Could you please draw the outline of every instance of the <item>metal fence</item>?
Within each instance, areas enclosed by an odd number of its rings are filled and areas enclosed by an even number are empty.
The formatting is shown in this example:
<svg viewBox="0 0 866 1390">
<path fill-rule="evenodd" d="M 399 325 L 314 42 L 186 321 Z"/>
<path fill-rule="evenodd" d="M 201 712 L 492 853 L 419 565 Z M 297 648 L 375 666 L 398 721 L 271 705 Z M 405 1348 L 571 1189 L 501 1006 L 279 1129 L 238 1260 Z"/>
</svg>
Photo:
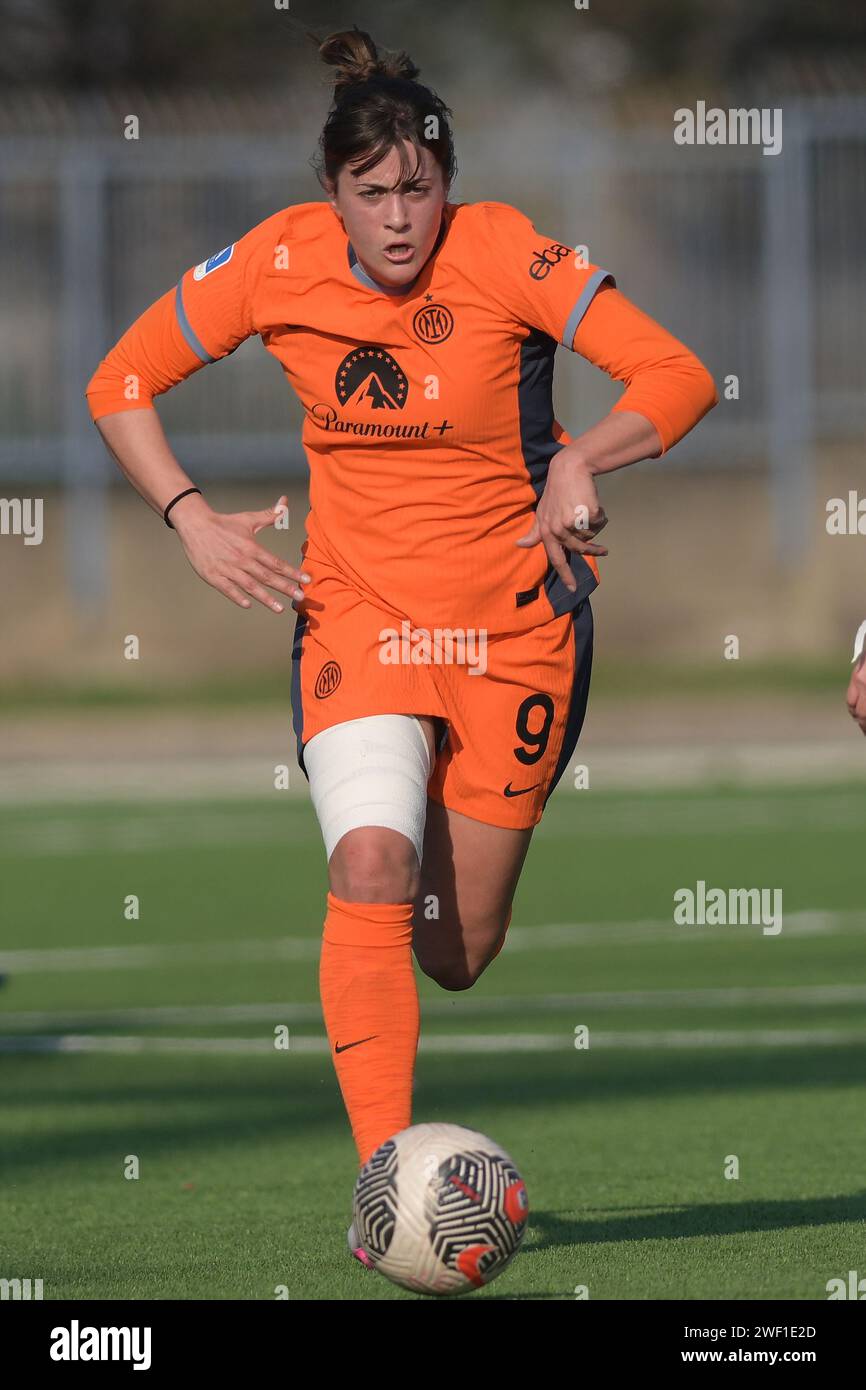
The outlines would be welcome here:
<svg viewBox="0 0 866 1390">
<path fill-rule="evenodd" d="M 459 140 L 461 170 L 451 200 L 497 199 L 519 206 L 552 239 L 588 246 L 591 259 L 614 272 L 621 290 L 696 350 L 722 386 L 734 376 L 738 387 L 672 455 L 665 466 L 766 469 L 770 480 L 777 552 L 781 558 L 804 539 L 812 503 L 814 441 L 862 435 L 866 417 L 866 316 L 862 311 L 866 273 L 866 101 L 858 97 L 785 103 L 782 153 L 767 156 L 756 146 L 678 146 L 658 133 L 597 127 L 518 134 L 473 136 Z M 0 317 L 7 350 L 0 360 L 0 481 L 26 484 L 28 491 L 59 481 L 68 491 L 69 580 L 79 600 L 97 599 L 104 590 L 106 488 L 117 475 L 90 420 L 83 392 L 92 371 L 130 322 L 193 265 L 280 207 L 323 197 L 309 165 L 309 147 L 271 137 L 214 135 L 146 139 L 0 137 Z M 247 476 L 304 477 L 306 466 L 299 441 L 301 410 L 274 359 L 254 340 L 160 399 L 159 411 L 174 450 L 197 480 Z M 572 434 L 593 423 L 620 390 L 582 360 L 561 351 L 557 358 L 556 415 Z"/>
</svg>

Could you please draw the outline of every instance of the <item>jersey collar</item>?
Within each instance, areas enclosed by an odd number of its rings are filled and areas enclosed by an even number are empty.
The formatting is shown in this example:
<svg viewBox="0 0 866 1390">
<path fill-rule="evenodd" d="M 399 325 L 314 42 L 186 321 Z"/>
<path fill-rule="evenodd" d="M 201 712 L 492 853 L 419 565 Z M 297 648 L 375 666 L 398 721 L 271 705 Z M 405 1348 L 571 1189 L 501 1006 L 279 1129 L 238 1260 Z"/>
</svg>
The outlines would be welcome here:
<svg viewBox="0 0 866 1390">
<path fill-rule="evenodd" d="M 412 281 L 401 287 L 388 286 L 377 281 L 367 273 L 361 264 L 351 243 L 348 243 L 348 264 L 355 278 L 368 289 L 394 296 L 404 296 L 412 290 L 426 267 L 438 250 L 444 238 L 447 225 L 444 207 L 439 232 L 435 243 L 427 261 Z"/>
</svg>

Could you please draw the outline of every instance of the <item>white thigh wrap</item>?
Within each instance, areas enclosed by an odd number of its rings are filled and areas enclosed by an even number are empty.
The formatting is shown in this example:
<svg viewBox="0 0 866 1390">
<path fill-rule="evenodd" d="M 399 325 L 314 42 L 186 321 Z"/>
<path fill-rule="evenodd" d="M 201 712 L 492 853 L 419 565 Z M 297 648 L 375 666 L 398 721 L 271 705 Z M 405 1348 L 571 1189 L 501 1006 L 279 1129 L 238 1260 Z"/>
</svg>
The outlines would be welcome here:
<svg viewBox="0 0 866 1390">
<path fill-rule="evenodd" d="M 308 774 L 311 796 L 324 839 L 328 861 L 341 837 L 355 827 L 382 826 L 394 829 L 412 841 L 421 864 L 426 813 L 427 785 L 432 769 L 430 751 L 424 729 L 416 716 L 388 714 L 361 718 L 339 723 L 314 736 L 304 747 L 304 764 Z"/>
</svg>

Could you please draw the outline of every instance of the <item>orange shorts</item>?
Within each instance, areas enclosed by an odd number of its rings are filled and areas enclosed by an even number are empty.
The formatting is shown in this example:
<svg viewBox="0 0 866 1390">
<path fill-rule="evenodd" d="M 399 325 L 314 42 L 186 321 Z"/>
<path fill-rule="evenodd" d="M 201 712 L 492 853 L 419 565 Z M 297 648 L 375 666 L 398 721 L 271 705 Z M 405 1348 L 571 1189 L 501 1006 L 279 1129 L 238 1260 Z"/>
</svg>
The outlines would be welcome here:
<svg viewBox="0 0 866 1390">
<path fill-rule="evenodd" d="M 334 571 L 320 572 L 306 599 L 298 602 L 292 657 L 292 711 L 299 763 L 304 773 L 303 746 L 317 734 L 337 723 L 377 714 L 411 714 L 438 719 L 437 754 L 427 794 L 445 806 L 480 821 L 508 828 L 529 828 L 539 823 L 546 801 L 563 774 L 576 745 L 585 714 L 591 672 L 593 621 L 588 598 L 569 612 L 528 631 L 484 637 L 480 632 L 453 630 L 421 629 L 364 599 Z"/>
</svg>

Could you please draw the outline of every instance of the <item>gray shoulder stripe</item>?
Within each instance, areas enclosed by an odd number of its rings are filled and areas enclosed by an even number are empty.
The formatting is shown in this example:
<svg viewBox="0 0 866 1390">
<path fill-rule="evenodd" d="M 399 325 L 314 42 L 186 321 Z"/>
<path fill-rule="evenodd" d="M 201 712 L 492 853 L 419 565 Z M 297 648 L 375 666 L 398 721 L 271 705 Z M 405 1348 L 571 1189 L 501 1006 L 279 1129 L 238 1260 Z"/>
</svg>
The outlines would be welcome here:
<svg viewBox="0 0 866 1390">
<path fill-rule="evenodd" d="M 216 359 L 209 354 L 203 346 L 189 323 L 183 303 L 182 292 L 182 278 L 177 284 L 175 305 L 177 317 L 180 328 L 189 345 L 204 363 L 213 363 Z"/>
<path fill-rule="evenodd" d="M 562 344 L 571 350 L 575 332 L 598 288 L 607 280 L 616 288 L 616 282 L 614 277 L 611 273 L 599 268 L 586 283 L 570 314 L 563 331 Z"/>
</svg>

